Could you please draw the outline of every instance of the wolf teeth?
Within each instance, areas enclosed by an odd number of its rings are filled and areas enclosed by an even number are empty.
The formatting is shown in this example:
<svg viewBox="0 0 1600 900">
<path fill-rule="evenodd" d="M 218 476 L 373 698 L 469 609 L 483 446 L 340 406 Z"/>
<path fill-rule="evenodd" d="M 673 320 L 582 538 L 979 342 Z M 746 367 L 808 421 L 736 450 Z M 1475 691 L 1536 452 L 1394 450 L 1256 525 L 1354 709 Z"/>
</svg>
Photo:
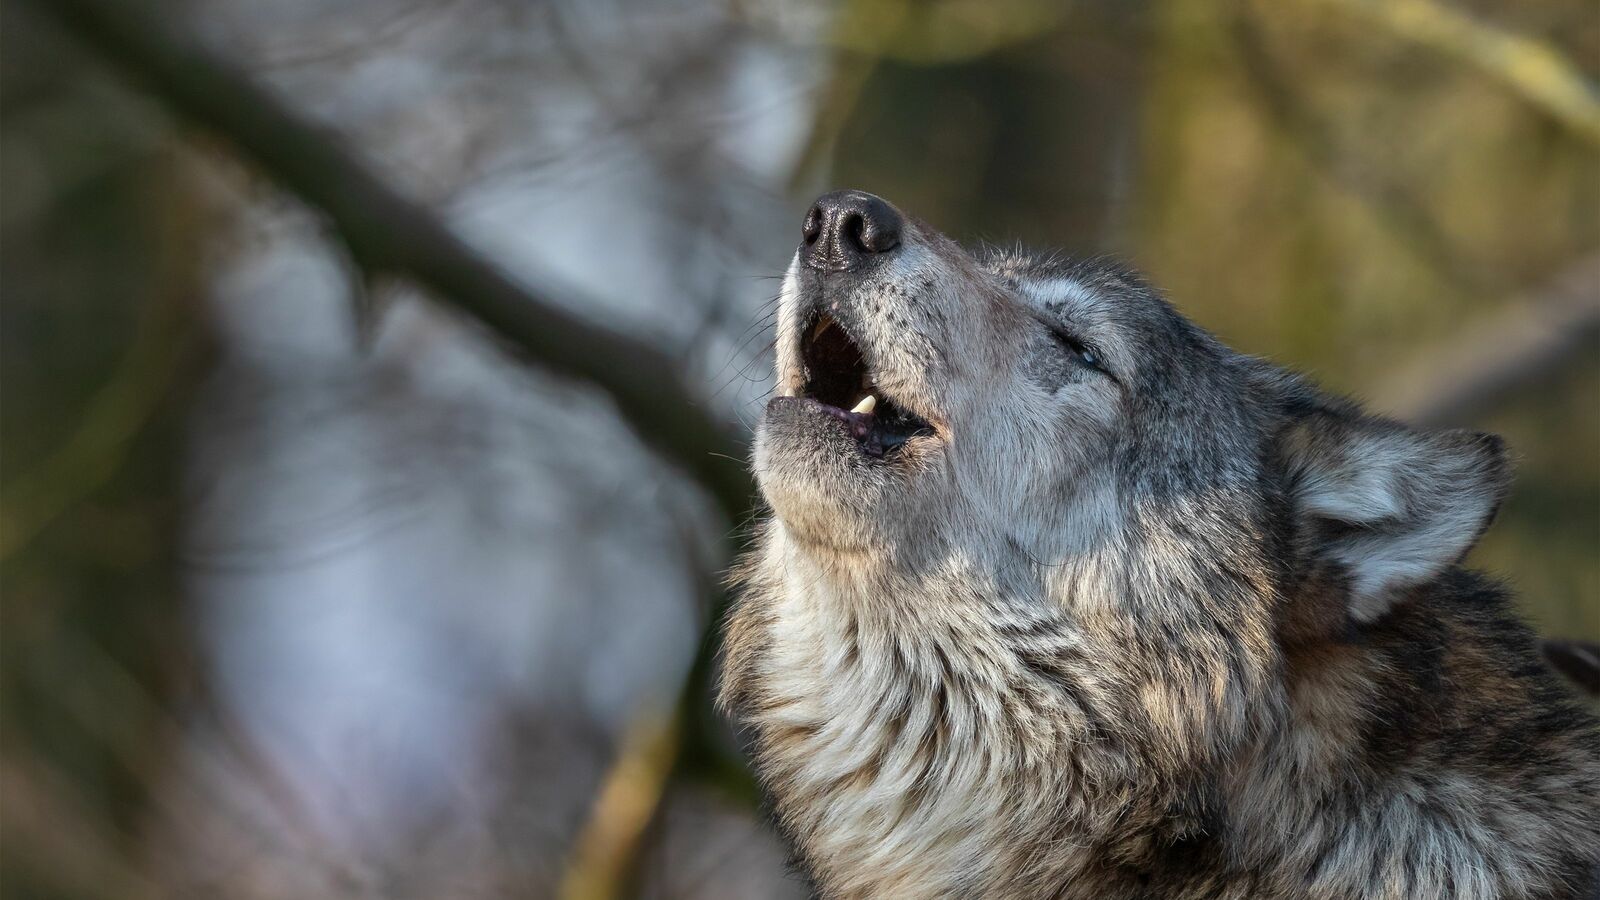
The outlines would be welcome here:
<svg viewBox="0 0 1600 900">
<path fill-rule="evenodd" d="M 850 411 L 854 413 L 868 414 L 873 412 L 877 403 L 875 395 L 868 394 Z"/>
</svg>

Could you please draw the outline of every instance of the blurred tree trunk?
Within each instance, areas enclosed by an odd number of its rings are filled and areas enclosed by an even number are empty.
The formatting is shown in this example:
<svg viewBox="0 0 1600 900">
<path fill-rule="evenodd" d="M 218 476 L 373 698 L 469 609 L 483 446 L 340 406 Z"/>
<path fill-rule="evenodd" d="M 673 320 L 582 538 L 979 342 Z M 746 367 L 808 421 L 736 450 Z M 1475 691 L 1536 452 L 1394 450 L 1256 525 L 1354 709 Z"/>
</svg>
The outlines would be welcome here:
<svg viewBox="0 0 1600 900">
<path fill-rule="evenodd" d="M 1119 249 L 1125 242 L 1123 213 L 1127 209 L 1141 113 L 1143 58 L 1147 24 L 1142 8 L 1111 1 L 1075 5 L 1068 29 L 1046 30 L 1029 40 L 973 59 L 936 66 L 884 60 L 874 67 L 861 89 L 833 147 L 828 187 L 856 187 L 892 198 L 915 198 L 914 213 L 961 240 L 999 240 L 1021 235 L 1082 255 Z"/>
<path fill-rule="evenodd" d="M 193 308 L 200 267 L 195 249 L 206 232 L 206 206 L 177 159 L 121 101 L 98 88 L 99 72 L 8 8 L 0 56 L 0 116 L 7 138 L 0 203 L 6 294 L 0 317 L 0 400 L 6 412 L 0 431 L 0 595 L 0 652 L 6 662 L 0 682 L 0 788 L 8 799 L 1 877 L 10 891 L 41 896 L 134 896 L 140 881 L 130 861 L 155 777 L 171 755 L 174 695 L 188 679 L 192 652 L 176 562 L 184 390 L 203 361 Z"/>
</svg>

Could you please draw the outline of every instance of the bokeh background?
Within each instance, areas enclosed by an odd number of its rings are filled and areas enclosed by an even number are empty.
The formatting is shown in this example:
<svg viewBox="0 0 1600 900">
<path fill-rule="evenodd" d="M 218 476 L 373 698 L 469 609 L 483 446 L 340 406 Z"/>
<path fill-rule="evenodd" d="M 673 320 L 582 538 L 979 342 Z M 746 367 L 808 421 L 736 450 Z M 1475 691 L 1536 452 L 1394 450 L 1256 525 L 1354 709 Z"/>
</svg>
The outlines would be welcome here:
<svg viewBox="0 0 1600 900">
<path fill-rule="evenodd" d="M 805 896 L 762 818 L 734 736 L 707 707 L 706 634 L 740 517 L 641 441 L 602 391 L 511 352 L 442 297 L 362 260 L 339 230 L 216 133 L 180 116 L 60 25 L 48 0 L 0 2 L 0 404 L 0 892 L 14 898 L 608 897 L 753 898 Z M 1588 0 L 1148 0 L 842 0 L 832 3 L 767 0 L 127 0 L 118 5 L 194 41 L 350 146 L 372 173 L 417 200 L 539 300 L 657 348 L 674 362 L 702 415 L 745 435 L 770 387 L 770 307 L 810 196 L 839 185 L 873 190 L 965 242 L 1021 243 L 1129 259 L 1232 346 L 1294 366 L 1389 413 L 1504 433 L 1521 458 L 1516 491 L 1472 560 L 1509 578 L 1541 632 L 1600 640 L 1600 9 Z"/>
</svg>

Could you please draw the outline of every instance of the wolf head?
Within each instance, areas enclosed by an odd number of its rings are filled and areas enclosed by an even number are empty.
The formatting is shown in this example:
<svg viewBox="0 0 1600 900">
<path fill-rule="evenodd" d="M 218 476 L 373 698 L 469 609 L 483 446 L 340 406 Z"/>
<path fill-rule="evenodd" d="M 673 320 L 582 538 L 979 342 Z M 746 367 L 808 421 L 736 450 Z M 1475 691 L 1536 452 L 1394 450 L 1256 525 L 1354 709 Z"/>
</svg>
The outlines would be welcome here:
<svg viewBox="0 0 1600 900">
<path fill-rule="evenodd" d="M 754 467 L 782 540 L 812 558 L 871 577 L 914 574 L 955 554 L 977 567 L 1029 569 L 1064 603 L 1183 603 L 1185 594 L 1216 594 L 1218 578 L 1268 604 L 1299 592 L 1335 605 L 1297 619 L 1304 627 L 1335 628 L 1368 623 L 1461 558 L 1484 530 L 1506 491 L 1510 471 L 1499 439 L 1464 431 L 1422 432 L 1367 414 L 1266 363 L 1234 352 L 1191 323 L 1134 274 L 1115 265 L 1009 252 L 971 253 L 873 195 L 847 191 L 823 196 L 807 216 L 803 242 L 783 281 L 777 345 L 778 390 L 758 428 Z M 1094 568 L 1096 586 L 1083 585 L 1084 567 Z"/>
</svg>

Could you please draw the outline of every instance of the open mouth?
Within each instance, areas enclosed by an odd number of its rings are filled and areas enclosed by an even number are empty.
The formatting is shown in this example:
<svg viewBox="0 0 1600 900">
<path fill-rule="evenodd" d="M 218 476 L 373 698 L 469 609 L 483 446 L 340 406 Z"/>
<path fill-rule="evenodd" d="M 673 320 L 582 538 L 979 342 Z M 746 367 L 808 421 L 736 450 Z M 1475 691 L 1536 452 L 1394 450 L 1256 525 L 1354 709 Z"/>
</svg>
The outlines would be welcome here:
<svg viewBox="0 0 1600 900">
<path fill-rule="evenodd" d="M 843 327 L 831 316 L 819 312 L 804 329 L 801 351 L 806 377 L 801 395 L 820 405 L 824 413 L 844 423 L 865 454 L 875 457 L 884 457 L 904 445 L 911 437 L 934 433 L 927 421 L 897 405 L 875 385 L 862 352 Z"/>
</svg>

